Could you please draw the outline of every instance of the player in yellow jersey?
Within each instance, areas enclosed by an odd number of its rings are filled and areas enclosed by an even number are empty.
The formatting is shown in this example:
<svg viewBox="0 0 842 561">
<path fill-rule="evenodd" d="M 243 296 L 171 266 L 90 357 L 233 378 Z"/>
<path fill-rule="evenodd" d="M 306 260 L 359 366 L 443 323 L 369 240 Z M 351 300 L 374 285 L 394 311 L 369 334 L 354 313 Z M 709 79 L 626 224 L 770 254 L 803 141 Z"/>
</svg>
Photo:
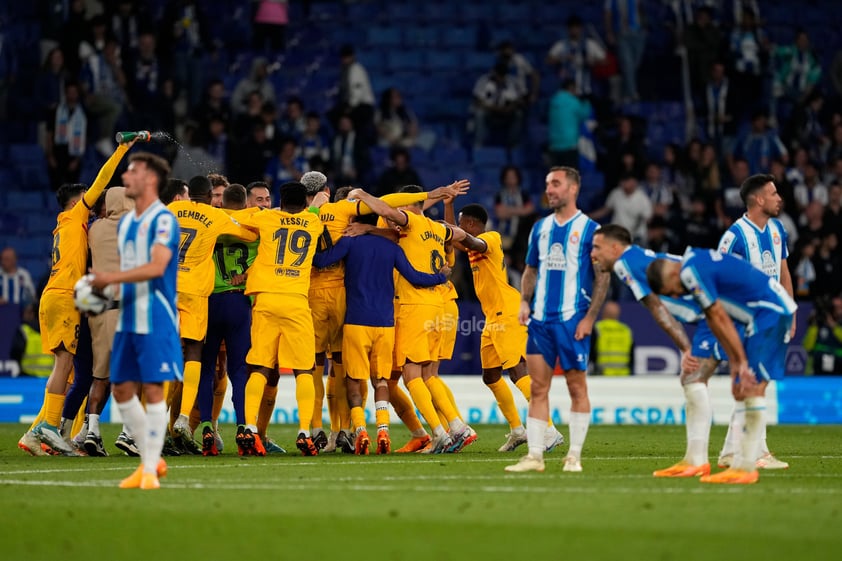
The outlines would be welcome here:
<svg viewBox="0 0 842 561">
<path fill-rule="evenodd" d="M 527 441 L 526 432 L 515 405 L 511 391 L 502 378 L 502 370 L 506 370 L 510 378 L 528 401 L 531 397 L 530 380 L 525 361 L 527 334 L 526 326 L 521 325 L 518 319 L 520 307 L 520 293 L 508 283 L 501 236 L 496 231 L 487 231 L 488 213 L 480 204 L 469 204 L 460 210 L 459 225 L 469 236 L 457 246 L 468 253 L 476 293 L 485 317 L 485 324 L 482 332 L 480 352 L 484 383 L 489 387 L 510 427 L 506 442 L 500 447 L 498 451 L 511 451 Z M 563 437 L 550 421 L 545 438 L 545 448 L 548 452 L 564 441 Z M 452 200 L 445 202 L 445 217 L 448 222 L 455 221 Z"/>
<path fill-rule="evenodd" d="M 103 166 L 89 190 L 84 184 L 64 184 L 57 190 L 57 199 L 61 208 L 53 234 L 52 265 L 50 276 L 41 298 L 39 315 L 43 352 L 55 354 L 55 363 L 47 382 L 42 410 L 37 419 L 38 423 L 23 435 L 18 444 L 20 448 L 34 455 L 42 455 L 41 442 L 59 453 L 74 454 L 73 448 L 65 440 L 59 429 L 66 390 L 72 371 L 80 329 L 80 313 L 75 307 L 73 297 L 74 284 L 85 274 L 87 262 L 87 231 L 90 211 L 104 190 L 121 160 L 133 143 L 119 145 Z"/>
<path fill-rule="evenodd" d="M 396 291 L 399 307 L 396 326 L 395 350 L 398 367 L 403 367 L 403 379 L 417 407 L 433 431 L 433 440 L 429 452 L 437 453 L 458 451 L 475 435 L 474 431 L 462 421 L 450 400 L 447 389 L 438 377 L 433 375 L 432 364 L 440 356 L 442 299 L 439 289 L 415 287 L 403 278 L 397 278 Z M 423 216 L 423 203 L 408 205 L 402 210 L 393 209 L 381 201 L 364 192 L 355 190 L 354 194 L 378 214 L 394 223 L 400 230 L 399 244 L 415 269 L 427 273 L 438 273 L 445 264 L 445 243 L 450 240 L 461 241 L 466 235 L 460 228 L 439 223 Z M 450 426 L 450 434 L 443 428 L 435 409 L 441 410 Z M 420 186 L 404 186 L 402 193 L 421 192 Z M 467 186 L 467 181 L 452 184 Z"/>
<path fill-rule="evenodd" d="M 201 453 L 193 438 L 189 417 L 195 402 L 201 377 L 201 358 L 203 343 L 206 336 L 208 315 L 208 298 L 213 291 L 215 275 L 214 263 L 212 257 L 218 236 L 229 235 L 247 242 L 255 241 L 258 237 L 254 232 L 243 227 L 223 210 L 210 206 L 211 194 L 211 183 L 205 176 L 196 176 L 189 181 L 190 201 L 174 201 L 167 207 L 175 215 L 179 224 L 181 235 L 178 258 L 178 295 L 177 304 L 179 313 L 180 335 L 183 343 L 185 363 L 180 413 L 172 427 L 173 437 L 177 444 L 192 453 Z"/>
<path fill-rule="evenodd" d="M 318 207 L 327 201 L 327 196 L 321 193 L 314 198 L 313 205 L 307 208 L 306 188 L 301 183 L 293 182 L 280 186 L 281 208 L 259 211 L 242 218 L 244 225 L 259 232 L 260 242 L 255 260 L 249 270 L 245 294 L 254 296 L 252 320 L 251 345 L 246 360 L 250 373 L 246 387 L 245 404 L 246 429 L 236 437 L 238 446 L 249 454 L 264 456 L 266 452 L 256 426 L 260 401 L 267 381 L 278 378 L 278 367 L 292 369 L 296 380 L 296 397 L 299 413 L 299 432 L 295 444 L 303 454 L 309 456 L 319 454 L 309 434 L 315 396 L 313 380 L 315 345 L 312 316 L 308 300 L 313 256 L 325 229 L 318 215 Z"/>
</svg>

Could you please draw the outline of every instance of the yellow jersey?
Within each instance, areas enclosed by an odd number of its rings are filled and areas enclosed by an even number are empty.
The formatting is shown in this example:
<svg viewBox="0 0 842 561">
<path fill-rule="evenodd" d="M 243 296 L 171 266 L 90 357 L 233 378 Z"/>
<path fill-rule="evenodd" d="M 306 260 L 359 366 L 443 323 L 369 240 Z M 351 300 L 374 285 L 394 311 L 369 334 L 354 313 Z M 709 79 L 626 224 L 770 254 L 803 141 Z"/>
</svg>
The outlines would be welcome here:
<svg viewBox="0 0 842 561">
<path fill-rule="evenodd" d="M 215 271 L 214 262 L 212 258 L 217 238 L 227 234 L 251 243 L 257 239 L 257 234 L 243 227 L 231 216 L 223 210 L 206 204 L 192 201 L 175 201 L 168 205 L 169 210 L 175 215 L 180 227 L 181 236 L 179 244 L 178 263 L 177 292 L 205 297 L 209 296 L 214 289 Z"/>
<path fill-rule="evenodd" d="M 408 221 L 406 225 L 400 227 L 399 243 L 409 261 L 415 269 L 421 272 L 434 274 L 439 272 L 445 263 L 445 253 L 444 244 L 452 237 L 452 231 L 444 225 L 422 215 L 405 211 Z M 440 306 L 443 302 L 441 290 L 435 287 L 425 288 L 416 287 L 399 275 L 396 285 L 396 291 L 397 297 L 401 304 L 428 304 Z"/>
<path fill-rule="evenodd" d="M 294 214 L 275 209 L 267 209 L 243 219 L 243 225 L 259 230 L 260 240 L 256 258 L 249 269 L 246 284 L 246 294 L 266 293 L 297 294 L 307 297 L 309 290 L 313 257 L 316 251 L 320 237 L 326 228 L 317 214 L 307 211 Z"/>
<path fill-rule="evenodd" d="M 451 300 L 458 300 L 458 293 L 452 281 L 448 280 L 445 284 L 439 285 L 439 289 L 442 294 L 443 303 L 446 303 Z M 455 252 L 452 247 L 448 245 L 446 248 L 445 261 L 448 266 L 452 268 L 455 266 L 456 260 Z"/>
<path fill-rule="evenodd" d="M 511 286 L 508 282 L 501 237 L 499 233 L 492 231 L 480 233 L 477 237 L 486 242 L 487 248 L 486 252 L 468 251 L 468 255 L 474 282 L 475 291 L 487 321 L 493 321 L 502 316 L 517 316 L 520 309 L 520 294 L 518 290 Z"/>
<path fill-rule="evenodd" d="M 86 272 L 88 249 L 88 225 L 91 209 L 104 190 L 122 158 L 128 149 L 128 145 L 120 144 L 112 155 L 102 167 L 93 184 L 84 194 L 82 198 L 70 209 L 59 213 L 53 235 L 51 273 L 44 291 L 56 290 L 72 292 L 75 284 Z"/>
</svg>

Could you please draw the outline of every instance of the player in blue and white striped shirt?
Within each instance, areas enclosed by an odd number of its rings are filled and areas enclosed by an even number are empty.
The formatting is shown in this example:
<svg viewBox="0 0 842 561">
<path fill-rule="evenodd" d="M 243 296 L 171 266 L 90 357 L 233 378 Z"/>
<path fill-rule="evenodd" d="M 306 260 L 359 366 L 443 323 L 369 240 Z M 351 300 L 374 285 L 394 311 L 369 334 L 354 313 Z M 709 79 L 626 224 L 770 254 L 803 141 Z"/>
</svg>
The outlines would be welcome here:
<svg viewBox="0 0 842 561">
<path fill-rule="evenodd" d="M 797 305 L 780 284 L 739 258 L 712 250 L 688 248 L 681 262 L 657 258 L 647 269 L 647 279 L 654 292 L 671 296 L 692 295 L 705 312 L 709 326 L 728 354 L 734 386 L 734 395 L 744 397 L 746 406 L 745 428 L 740 447 L 740 452 L 729 469 L 716 475 L 702 476 L 702 482 L 743 484 L 757 482 L 756 460 L 759 455 L 761 439 L 765 424 L 765 389 L 770 379 L 781 378 L 785 367 L 786 341 Z M 744 335 L 738 332 L 735 322 L 743 327 Z"/>
<path fill-rule="evenodd" d="M 507 467 L 506 472 L 543 471 L 544 437 L 549 417 L 548 394 L 556 359 L 566 372 L 566 381 L 572 403 L 569 420 L 570 432 L 570 447 L 564 461 L 564 471 L 581 471 L 581 452 L 587 433 L 590 417 L 590 404 L 587 392 L 586 375 L 592 327 L 605 298 L 610 278 L 608 272 L 595 272 L 590 256 L 594 233 L 599 225 L 577 209 L 576 200 L 581 185 L 578 171 L 567 167 L 553 167 L 546 178 L 546 196 L 555 213 L 538 221 L 532 228 L 521 287 L 522 299 L 520 321 L 528 326 L 527 363 L 531 378 L 531 395 L 527 425 L 528 454 L 517 464 Z"/>
<path fill-rule="evenodd" d="M 780 283 L 789 295 L 793 297 L 793 286 L 787 262 L 788 252 L 787 246 L 788 236 L 781 222 L 777 218 L 783 209 L 783 201 L 774 183 L 774 175 L 756 174 L 746 179 L 741 186 L 740 193 L 747 212 L 724 233 L 719 243 L 719 252 L 735 255 L 747 261 L 754 267 Z M 739 448 L 739 441 L 745 420 L 745 404 L 741 401 L 736 401 L 723 448 L 719 456 L 719 467 L 726 467 L 731 464 L 734 454 Z M 761 453 L 757 466 L 767 469 L 786 469 L 788 464 L 775 458 L 768 449 L 765 432 L 761 441 Z"/>
<path fill-rule="evenodd" d="M 158 199 L 159 188 L 166 183 L 169 166 L 161 157 L 139 152 L 131 157 L 129 166 L 123 177 L 127 197 L 135 200 L 135 211 L 125 215 L 118 225 L 118 241 L 121 264 L 121 271 L 94 273 L 93 286 L 103 288 L 109 284 L 122 283 L 121 306 L 113 347 L 110 367 L 114 398 L 128 430 L 134 437 L 141 454 L 141 466 L 120 484 L 121 488 L 155 489 L 159 487 L 158 477 L 165 474 L 166 466 L 161 457 L 168 419 L 162 383 L 182 379 L 183 367 L 175 300 L 178 250 L 180 239 L 180 230 L 175 217 Z M 148 402 L 145 412 L 137 396 L 140 385 Z"/>
</svg>

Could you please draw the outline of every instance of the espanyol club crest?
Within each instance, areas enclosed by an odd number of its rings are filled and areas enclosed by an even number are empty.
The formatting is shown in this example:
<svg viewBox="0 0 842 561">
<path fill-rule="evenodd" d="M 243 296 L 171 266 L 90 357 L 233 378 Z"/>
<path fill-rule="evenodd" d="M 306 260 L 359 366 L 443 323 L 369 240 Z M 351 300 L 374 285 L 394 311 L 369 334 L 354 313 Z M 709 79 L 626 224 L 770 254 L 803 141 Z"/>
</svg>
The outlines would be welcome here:
<svg viewBox="0 0 842 561">
<path fill-rule="evenodd" d="M 580 240 L 580 236 L 578 231 L 574 231 L 571 235 L 569 240 L 571 244 L 577 244 Z"/>
</svg>

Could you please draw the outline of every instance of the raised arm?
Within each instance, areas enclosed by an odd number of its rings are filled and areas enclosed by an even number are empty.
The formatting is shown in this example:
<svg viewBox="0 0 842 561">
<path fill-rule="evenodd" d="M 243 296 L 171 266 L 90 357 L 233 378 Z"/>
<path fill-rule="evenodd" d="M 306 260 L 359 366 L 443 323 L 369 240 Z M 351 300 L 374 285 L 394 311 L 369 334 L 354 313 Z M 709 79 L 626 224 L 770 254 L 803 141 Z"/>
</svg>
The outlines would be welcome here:
<svg viewBox="0 0 842 561">
<path fill-rule="evenodd" d="M 85 205 L 88 209 L 92 208 L 100 196 L 111 179 L 117 167 L 125 154 L 134 143 L 134 140 L 130 143 L 126 144 L 119 144 L 113 153 L 101 168 L 92 186 L 87 190 L 82 199 Z"/>
<path fill-rule="evenodd" d="M 393 222 L 401 226 L 405 226 L 408 222 L 408 218 L 404 212 L 391 207 L 386 202 L 371 195 L 360 189 L 354 189 L 349 194 L 348 198 L 358 200 L 368 206 L 372 211 L 380 216 Z"/>
</svg>

